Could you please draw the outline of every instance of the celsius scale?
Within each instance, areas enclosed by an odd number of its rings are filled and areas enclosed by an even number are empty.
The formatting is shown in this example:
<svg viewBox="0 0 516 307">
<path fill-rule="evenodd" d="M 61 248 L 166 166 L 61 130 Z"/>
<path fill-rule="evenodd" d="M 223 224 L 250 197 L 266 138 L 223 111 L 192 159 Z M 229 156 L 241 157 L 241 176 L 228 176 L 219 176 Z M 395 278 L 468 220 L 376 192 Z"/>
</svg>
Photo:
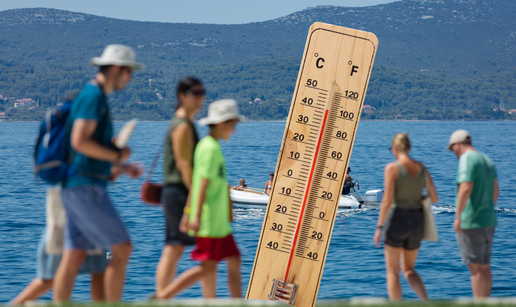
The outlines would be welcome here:
<svg viewBox="0 0 516 307">
<path fill-rule="evenodd" d="M 279 156 L 274 180 L 263 224 L 246 298 L 275 300 L 296 306 L 315 306 L 317 296 L 343 185 L 376 52 L 378 41 L 375 34 L 322 23 L 314 23 L 310 28 Z"/>
</svg>

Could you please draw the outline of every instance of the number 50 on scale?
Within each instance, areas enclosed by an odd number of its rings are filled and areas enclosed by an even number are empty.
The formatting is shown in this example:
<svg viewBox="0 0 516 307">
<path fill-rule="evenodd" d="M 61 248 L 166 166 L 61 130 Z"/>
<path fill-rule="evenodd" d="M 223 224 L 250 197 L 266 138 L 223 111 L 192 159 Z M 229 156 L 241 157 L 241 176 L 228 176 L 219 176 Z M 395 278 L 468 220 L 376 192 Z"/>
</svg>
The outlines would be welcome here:
<svg viewBox="0 0 516 307">
<path fill-rule="evenodd" d="M 342 189 L 367 88 L 378 43 L 374 34 L 370 33 L 321 23 L 314 23 L 310 28 L 279 156 L 274 180 L 265 216 L 246 298 L 278 300 L 296 306 L 315 306 L 317 296 Z"/>
</svg>

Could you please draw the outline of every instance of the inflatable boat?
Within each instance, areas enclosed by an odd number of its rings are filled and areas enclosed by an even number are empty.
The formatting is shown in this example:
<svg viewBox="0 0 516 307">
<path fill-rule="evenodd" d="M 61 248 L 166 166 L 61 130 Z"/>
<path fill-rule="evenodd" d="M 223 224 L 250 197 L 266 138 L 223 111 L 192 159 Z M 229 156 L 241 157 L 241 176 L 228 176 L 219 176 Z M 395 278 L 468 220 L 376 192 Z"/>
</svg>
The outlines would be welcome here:
<svg viewBox="0 0 516 307">
<path fill-rule="evenodd" d="M 260 209 L 264 209 L 267 207 L 269 196 L 264 193 L 259 189 L 255 188 L 249 188 L 242 190 L 230 190 L 230 195 L 233 202 L 233 206 L 239 208 Z M 357 193 L 352 191 L 347 195 L 341 195 L 339 205 L 339 209 L 359 209 L 365 206 L 379 207 L 384 192 L 380 190 L 374 190 L 366 192 L 367 203 L 362 196 Z"/>
</svg>

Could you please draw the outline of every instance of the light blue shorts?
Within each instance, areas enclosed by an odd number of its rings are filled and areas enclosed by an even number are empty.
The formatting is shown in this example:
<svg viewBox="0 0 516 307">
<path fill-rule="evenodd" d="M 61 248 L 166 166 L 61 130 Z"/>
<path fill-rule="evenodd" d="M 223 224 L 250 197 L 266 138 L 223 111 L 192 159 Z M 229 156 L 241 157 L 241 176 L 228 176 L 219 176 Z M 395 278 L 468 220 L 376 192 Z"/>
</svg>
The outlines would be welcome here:
<svg viewBox="0 0 516 307">
<path fill-rule="evenodd" d="M 50 280 L 54 279 L 54 278 L 62 257 L 62 254 L 49 254 L 45 252 L 46 236 L 46 232 L 45 230 L 38 245 L 37 255 L 37 259 L 36 276 L 44 280 Z M 107 258 L 105 250 L 101 255 L 88 255 L 85 260 L 80 269 L 80 273 L 95 273 L 104 271 L 108 263 Z"/>
<path fill-rule="evenodd" d="M 62 200 L 66 213 L 67 219 L 67 226 L 65 230 L 65 249 L 106 249 L 112 246 L 130 241 L 128 233 L 120 217 L 109 198 L 106 188 L 99 185 L 92 184 L 62 189 Z"/>
</svg>

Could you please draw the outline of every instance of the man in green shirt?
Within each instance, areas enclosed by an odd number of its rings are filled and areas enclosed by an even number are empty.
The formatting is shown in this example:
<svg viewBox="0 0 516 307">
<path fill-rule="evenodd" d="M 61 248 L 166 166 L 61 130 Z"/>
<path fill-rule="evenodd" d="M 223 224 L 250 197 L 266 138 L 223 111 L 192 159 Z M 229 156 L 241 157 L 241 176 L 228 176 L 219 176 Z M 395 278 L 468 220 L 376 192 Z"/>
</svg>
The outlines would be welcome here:
<svg viewBox="0 0 516 307">
<path fill-rule="evenodd" d="M 491 256 L 494 231 L 497 224 L 496 213 L 494 209 L 499 195 L 497 176 L 495 166 L 489 157 L 473 148 L 469 133 L 464 130 L 457 130 L 452 134 L 447 148 L 453 151 L 459 159 L 459 165 L 457 173 L 457 195 L 456 199 L 457 211 L 454 223 L 454 228 L 458 235 L 458 241 L 463 261 L 467 264 L 470 271 L 473 294 L 474 298 L 483 298 L 491 296 L 492 278 L 489 261 Z"/>
</svg>

